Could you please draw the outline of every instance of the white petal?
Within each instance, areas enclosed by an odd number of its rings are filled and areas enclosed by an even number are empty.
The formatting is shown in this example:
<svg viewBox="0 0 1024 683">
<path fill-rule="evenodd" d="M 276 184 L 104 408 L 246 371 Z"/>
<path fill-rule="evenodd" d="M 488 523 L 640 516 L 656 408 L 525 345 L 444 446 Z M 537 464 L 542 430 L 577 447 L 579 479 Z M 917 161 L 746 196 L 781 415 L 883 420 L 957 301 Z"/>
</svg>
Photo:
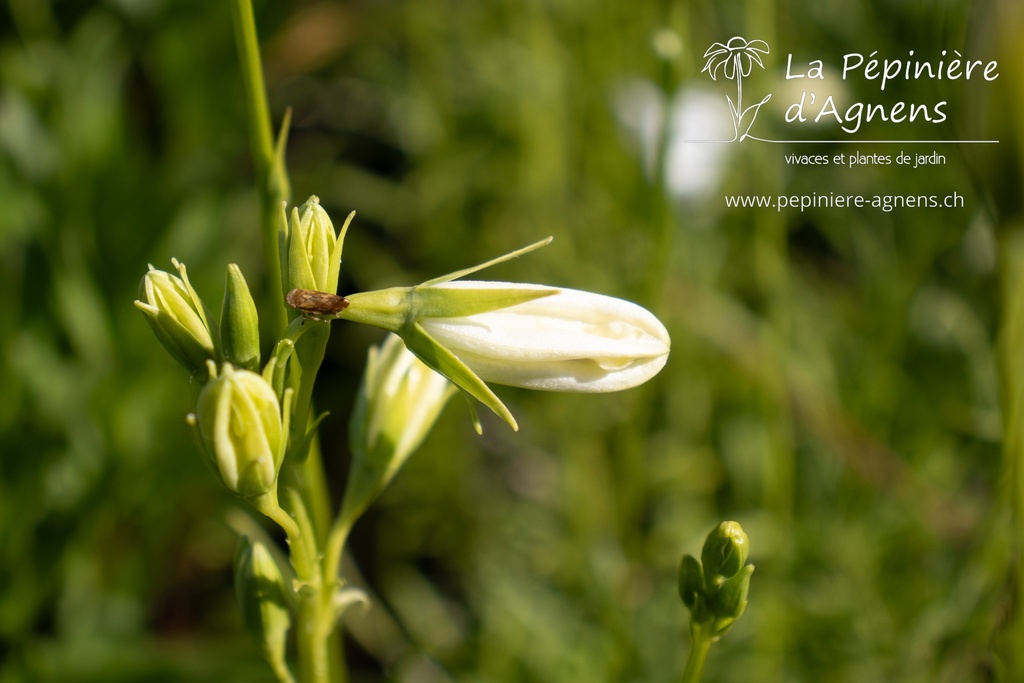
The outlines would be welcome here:
<svg viewBox="0 0 1024 683">
<path fill-rule="evenodd" d="M 428 318 L 420 321 L 425 330 L 462 360 L 484 380 L 535 389 L 594 392 L 614 391 L 635 386 L 651 378 L 665 365 L 670 346 L 669 334 L 655 316 L 638 305 L 611 297 L 575 290 L 516 284 L 488 282 L 455 282 L 437 286 L 456 289 L 523 288 L 554 290 L 556 294 L 496 311 L 458 318 Z"/>
</svg>

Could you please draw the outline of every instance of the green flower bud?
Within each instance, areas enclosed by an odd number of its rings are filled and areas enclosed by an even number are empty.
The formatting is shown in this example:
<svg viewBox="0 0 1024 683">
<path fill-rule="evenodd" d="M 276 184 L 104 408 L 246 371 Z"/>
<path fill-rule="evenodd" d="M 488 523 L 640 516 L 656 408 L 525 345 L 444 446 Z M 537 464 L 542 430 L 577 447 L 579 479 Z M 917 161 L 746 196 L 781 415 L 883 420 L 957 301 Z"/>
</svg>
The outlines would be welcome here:
<svg viewBox="0 0 1024 683">
<path fill-rule="evenodd" d="M 216 376 L 216 366 L 210 362 L 210 380 L 199 395 L 196 413 L 190 416 L 190 422 L 196 425 L 207 457 L 227 487 L 242 497 L 252 498 L 275 491 L 278 472 L 286 450 L 290 403 L 290 394 L 286 396 L 283 415 L 274 388 L 260 375 L 245 369 L 236 369 L 227 363 L 223 365 L 220 376 Z"/>
<path fill-rule="evenodd" d="M 715 636 L 722 636 L 742 614 L 746 608 L 750 581 L 754 569 L 754 565 L 745 565 L 740 571 L 722 584 L 711 600 L 710 611 L 714 616 L 712 631 Z"/>
<path fill-rule="evenodd" d="M 749 553 L 749 540 L 739 523 L 732 521 L 721 522 L 708 536 L 702 550 L 701 558 L 706 579 L 710 583 L 719 583 L 723 580 L 735 576 L 745 564 Z"/>
<path fill-rule="evenodd" d="M 171 356 L 192 374 L 202 376 L 208 360 L 218 359 L 217 330 L 207 309 L 189 282 L 184 264 L 171 260 L 180 277 L 155 269 L 152 265 L 140 284 L 139 299 L 133 303 L 142 311 L 158 339 Z"/>
<path fill-rule="evenodd" d="M 454 392 L 454 387 L 443 377 L 434 372 L 407 350 L 399 337 L 390 334 L 379 348 L 371 348 L 365 373 L 350 424 L 350 440 L 353 458 L 343 503 L 342 518 L 353 521 L 361 515 L 372 501 L 387 485 L 414 450 L 418 447 L 432 427 L 447 401 Z"/>
<path fill-rule="evenodd" d="M 745 610 L 753 566 L 745 564 L 749 551 L 749 539 L 737 522 L 722 522 L 707 537 L 702 552 L 703 565 L 690 555 L 684 555 L 680 568 L 678 583 L 680 596 L 691 612 L 691 632 L 696 640 L 700 634 L 715 640 L 724 635 Z"/>
<path fill-rule="evenodd" d="M 236 595 L 240 605 L 243 622 L 256 640 L 269 664 L 278 675 L 279 680 L 292 680 L 285 661 L 286 636 L 291 624 L 291 619 L 288 607 L 286 585 L 279 568 L 272 555 L 263 544 L 241 536 L 234 564 Z"/>
<path fill-rule="evenodd" d="M 339 235 L 335 234 L 333 223 L 315 195 L 300 207 L 293 207 L 290 216 L 286 214 L 283 203 L 279 223 L 279 243 L 282 273 L 283 295 L 294 289 L 311 290 L 332 293 L 336 292 L 344 237 L 354 214 L 349 215 Z"/>
<path fill-rule="evenodd" d="M 255 371 L 259 369 L 260 359 L 258 318 L 256 306 L 242 273 L 236 264 L 228 264 L 224 297 L 222 305 L 220 327 L 224 356 L 227 361 L 241 367 Z"/>
</svg>

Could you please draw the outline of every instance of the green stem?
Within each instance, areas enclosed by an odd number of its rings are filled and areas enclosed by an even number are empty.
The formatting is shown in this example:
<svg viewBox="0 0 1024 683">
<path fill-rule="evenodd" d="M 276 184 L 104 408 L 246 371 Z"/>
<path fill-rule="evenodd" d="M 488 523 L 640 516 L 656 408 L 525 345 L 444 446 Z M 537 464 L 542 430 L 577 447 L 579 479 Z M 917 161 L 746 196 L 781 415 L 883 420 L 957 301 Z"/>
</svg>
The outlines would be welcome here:
<svg viewBox="0 0 1024 683">
<path fill-rule="evenodd" d="M 283 662 L 277 665 L 272 665 L 276 676 L 281 683 L 296 683 L 295 679 L 288 668 L 286 664 Z"/>
<path fill-rule="evenodd" d="M 329 536 L 325 547 L 324 562 L 324 576 L 327 581 L 336 581 L 340 571 L 340 564 L 347 538 L 354 520 L 339 516 L 334 525 Z"/>
<path fill-rule="evenodd" d="M 235 0 L 231 3 L 234 29 L 239 55 L 257 189 L 260 197 L 261 237 L 266 267 L 267 285 L 267 306 L 261 307 L 261 314 L 275 334 L 287 325 L 287 317 L 282 296 L 282 284 L 278 252 L 277 219 L 280 202 L 289 200 L 290 190 L 289 181 L 283 163 L 275 151 L 257 35 L 251 0 Z"/>
<path fill-rule="evenodd" d="M 309 515 L 301 491 L 289 487 L 286 491 L 286 502 L 294 517 L 294 523 L 301 531 L 301 536 L 293 540 L 289 537 L 292 561 L 299 582 L 296 638 L 298 647 L 300 679 L 301 683 L 334 683 L 341 679 L 332 677 L 327 639 L 321 631 L 323 604 L 321 598 L 324 583 L 321 572 L 321 563 L 314 525 Z"/>
<path fill-rule="evenodd" d="M 691 626 L 692 646 L 683 675 L 682 683 L 698 683 L 702 676 L 710 648 L 713 641 L 712 637 L 700 626 Z"/>
<path fill-rule="evenodd" d="M 302 463 L 291 473 L 300 490 L 287 501 L 295 519 L 274 502 L 267 513 L 284 528 L 289 538 L 293 566 L 300 581 L 309 587 L 299 591 L 298 640 L 301 683 L 337 683 L 346 680 L 340 655 L 331 656 L 331 648 L 340 651 L 340 637 L 333 632 L 333 622 L 325 616 L 333 606 L 323 596 L 333 592 L 337 567 L 328 575 L 321 574 L 322 562 L 318 555 L 321 539 L 316 532 L 326 530 L 330 514 L 330 502 L 318 446 L 314 437 L 307 458 L 293 447 L 303 441 L 291 440 L 289 457 Z M 267 277 L 266 305 L 261 308 L 261 320 L 275 337 L 288 325 L 288 315 L 283 301 L 277 223 L 281 203 L 290 199 L 290 185 L 283 159 L 287 119 L 276 147 L 271 123 L 254 16 L 250 0 L 231 0 L 232 16 L 242 76 L 256 183 L 260 201 L 261 233 Z M 287 331 L 294 339 L 303 374 L 296 393 L 296 412 L 292 418 L 300 431 L 308 429 L 312 387 L 329 331 L 319 329 L 300 344 L 298 338 L 310 330 L 300 329 Z"/>
<path fill-rule="evenodd" d="M 324 536 L 330 520 L 331 506 L 318 439 L 314 438 L 310 444 L 308 454 L 301 466 L 301 476 L 304 483 L 302 491 L 314 525 L 320 532 L 316 542 L 326 548 L 321 558 L 322 566 L 320 601 L 317 635 L 324 643 L 329 659 L 330 680 L 335 683 L 344 683 L 347 679 L 340 631 L 335 626 L 333 599 L 338 586 L 339 564 L 332 561 L 335 555 L 331 541 Z"/>
</svg>

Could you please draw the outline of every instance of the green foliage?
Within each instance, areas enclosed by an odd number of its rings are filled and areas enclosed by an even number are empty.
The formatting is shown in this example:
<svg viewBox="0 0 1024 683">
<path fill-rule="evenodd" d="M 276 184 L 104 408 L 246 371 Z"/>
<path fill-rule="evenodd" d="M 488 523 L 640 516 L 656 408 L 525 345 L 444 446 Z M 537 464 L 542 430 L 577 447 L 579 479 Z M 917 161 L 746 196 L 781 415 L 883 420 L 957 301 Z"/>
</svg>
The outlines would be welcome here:
<svg viewBox="0 0 1024 683">
<path fill-rule="evenodd" d="M 654 382 L 624 394 L 582 396 L 495 389 L 521 425 L 516 435 L 493 417 L 477 438 L 457 401 L 352 535 L 352 551 L 376 597 L 366 615 L 346 616 L 354 680 L 673 681 L 684 666 L 686 613 L 675 596 L 677 558 L 721 518 L 739 519 L 753 540 L 756 586 L 745 615 L 712 651 L 703 681 L 961 681 L 1020 676 L 1020 447 L 1004 449 L 1003 399 L 1019 390 L 1019 347 L 997 347 L 997 333 L 1016 340 L 1017 280 L 1006 276 L 998 256 L 1022 226 L 1022 16 L 1011 4 L 856 2 L 715 3 L 475 2 L 263 3 L 257 9 L 274 120 L 294 107 L 287 162 L 297 198 L 316 193 L 332 216 L 358 211 L 345 247 L 339 294 L 410 284 L 554 234 L 551 247 L 495 269 L 494 278 L 562 285 L 635 300 L 659 314 L 674 339 L 669 364 Z M 196 290 L 213 302 L 227 263 L 238 263 L 257 302 L 268 300 L 236 54 L 224 2 L 54 3 L 12 0 L 0 12 L 0 325 L 0 681 L 273 681 L 240 622 L 231 589 L 233 534 L 222 521 L 241 510 L 202 464 L 183 422 L 196 397 L 132 304 L 147 262 L 185 261 Z M 710 83 L 699 76 L 704 48 L 738 33 L 767 41 L 773 51 L 751 88 L 781 89 L 786 53 L 815 56 L 938 45 L 1001 61 L 995 84 L 921 83 L 917 95 L 950 100 L 949 138 L 982 134 L 1002 141 L 986 148 L 949 149 L 947 165 L 909 170 L 887 165 L 798 172 L 784 165 L 777 145 L 737 144 L 712 195 L 670 199 L 617 119 L 614 103 L 628 84 L 642 78 L 665 98 Z M 316 390 L 332 489 L 341 492 L 349 458 L 344 430 L 372 333 L 336 321 Z M 725 211 L 721 193 L 795 194 L 843 190 L 965 195 L 966 210 Z M 650 45 L 664 28 L 678 38 L 679 54 L 666 61 Z"/>
</svg>

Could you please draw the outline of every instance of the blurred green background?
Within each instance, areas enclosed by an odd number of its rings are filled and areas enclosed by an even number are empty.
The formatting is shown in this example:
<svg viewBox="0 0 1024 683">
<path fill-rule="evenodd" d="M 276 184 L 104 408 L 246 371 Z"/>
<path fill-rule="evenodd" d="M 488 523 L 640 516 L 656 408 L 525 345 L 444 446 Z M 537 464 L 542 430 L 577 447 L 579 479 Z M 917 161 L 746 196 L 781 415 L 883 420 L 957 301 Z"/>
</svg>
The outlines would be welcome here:
<svg viewBox="0 0 1024 683">
<path fill-rule="evenodd" d="M 686 613 L 674 591 L 677 564 L 720 519 L 739 520 L 751 537 L 754 572 L 748 613 L 712 652 L 704 681 L 1020 681 L 1021 446 L 1017 443 L 1019 280 L 1024 103 L 1024 11 L 1016 0 L 599 2 L 595 0 L 359 1 L 256 2 L 273 120 L 294 108 L 288 163 L 296 202 L 316 193 L 335 220 L 358 211 L 345 248 L 342 292 L 418 282 L 554 234 L 553 245 L 485 276 L 562 285 L 636 300 L 658 313 L 673 335 L 673 353 L 662 375 L 640 389 L 607 396 L 552 395 L 497 388 L 522 425 L 517 435 L 489 416 L 478 438 L 459 399 L 354 534 L 353 555 L 376 599 L 371 612 L 351 618 L 347 646 L 353 681 L 677 681 L 689 650 Z M 271 676 L 240 625 L 231 585 L 232 515 L 248 514 L 203 466 L 184 428 L 197 391 L 159 346 L 132 302 L 147 262 L 165 270 L 176 256 L 216 311 L 228 262 L 238 262 L 254 287 L 262 281 L 257 214 L 237 58 L 227 2 L 7 0 L 0 12 L 0 681 L 271 681 Z M 1001 64 L 996 82 L 919 82 L 885 93 L 859 79 L 841 84 L 850 101 L 949 101 L 947 124 L 899 128 L 908 139 L 999 139 L 998 146 L 942 146 L 943 166 L 800 169 L 784 164 L 785 147 L 760 143 L 676 147 L 691 115 L 735 90 L 700 73 L 706 47 L 738 34 L 767 41 L 773 52 L 745 85 L 753 97 L 786 95 L 785 54 L 839 64 L 847 51 L 896 56 L 947 49 Z M 336 322 L 316 401 L 332 414 L 320 429 L 332 487 L 340 492 L 347 463 L 346 418 L 373 331 Z M 963 194 L 964 209 L 757 211 L 724 208 L 723 193 L 791 193 Z M 786 136 L 767 105 L 753 133 Z"/>
</svg>

